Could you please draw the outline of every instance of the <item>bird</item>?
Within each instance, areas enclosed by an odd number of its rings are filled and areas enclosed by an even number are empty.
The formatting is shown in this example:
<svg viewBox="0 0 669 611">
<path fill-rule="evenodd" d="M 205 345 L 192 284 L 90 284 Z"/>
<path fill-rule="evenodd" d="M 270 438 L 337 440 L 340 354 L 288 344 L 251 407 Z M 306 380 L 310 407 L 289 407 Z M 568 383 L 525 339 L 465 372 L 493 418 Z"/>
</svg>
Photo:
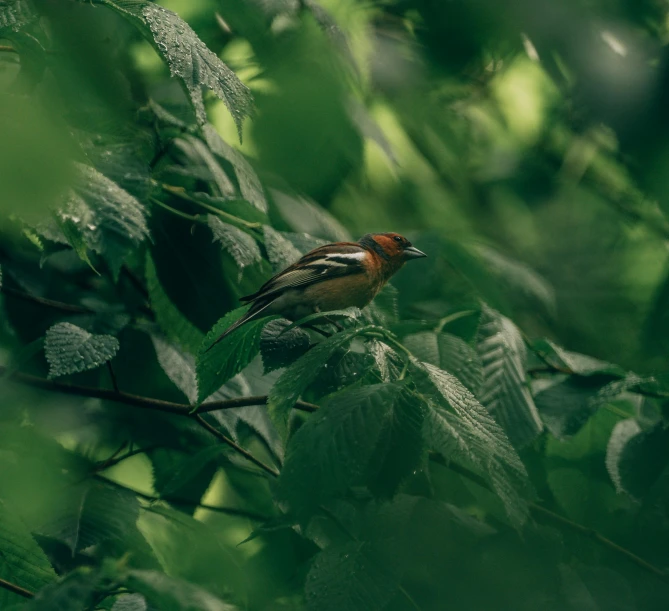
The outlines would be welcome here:
<svg viewBox="0 0 669 611">
<path fill-rule="evenodd" d="M 249 310 L 229 327 L 208 347 L 207 351 L 245 323 L 264 316 L 277 315 L 295 321 L 317 312 L 324 312 L 352 307 L 362 308 L 371 302 L 385 284 L 408 260 L 426 257 L 427 255 L 413 246 L 411 242 L 399 233 L 367 233 L 357 242 L 340 242 L 323 245 L 308 252 L 297 261 L 271 278 L 254 293 L 240 298 L 240 301 L 251 304 Z"/>
</svg>

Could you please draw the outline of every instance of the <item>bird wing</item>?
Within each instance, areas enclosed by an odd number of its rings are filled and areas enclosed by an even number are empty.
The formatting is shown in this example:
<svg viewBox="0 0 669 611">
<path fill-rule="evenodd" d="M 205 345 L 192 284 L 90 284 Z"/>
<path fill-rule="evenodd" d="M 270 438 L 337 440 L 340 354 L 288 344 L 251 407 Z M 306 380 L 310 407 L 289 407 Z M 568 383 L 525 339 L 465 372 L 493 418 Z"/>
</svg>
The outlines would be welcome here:
<svg viewBox="0 0 669 611">
<path fill-rule="evenodd" d="M 299 260 L 266 282 L 256 293 L 241 298 L 242 301 L 254 301 L 271 297 L 275 297 L 287 290 L 306 286 L 335 278 L 351 275 L 364 273 L 366 270 L 363 263 L 367 251 L 356 243 L 341 243 L 336 245 L 326 245 L 313 250 L 306 254 Z"/>
</svg>

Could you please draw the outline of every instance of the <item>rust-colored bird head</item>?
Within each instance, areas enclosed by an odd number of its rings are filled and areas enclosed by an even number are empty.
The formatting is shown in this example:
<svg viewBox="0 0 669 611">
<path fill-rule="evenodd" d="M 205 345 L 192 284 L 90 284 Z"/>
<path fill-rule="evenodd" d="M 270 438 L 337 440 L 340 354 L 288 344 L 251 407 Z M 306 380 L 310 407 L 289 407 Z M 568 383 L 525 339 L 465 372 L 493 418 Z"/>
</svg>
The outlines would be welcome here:
<svg viewBox="0 0 669 611">
<path fill-rule="evenodd" d="M 426 257 L 427 255 L 413 246 L 409 240 L 397 233 L 388 233 L 368 234 L 359 240 L 360 245 L 367 249 L 375 252 L 384 259 L 399 260 L 403 262 L 412 259 Z"/>
</svg>

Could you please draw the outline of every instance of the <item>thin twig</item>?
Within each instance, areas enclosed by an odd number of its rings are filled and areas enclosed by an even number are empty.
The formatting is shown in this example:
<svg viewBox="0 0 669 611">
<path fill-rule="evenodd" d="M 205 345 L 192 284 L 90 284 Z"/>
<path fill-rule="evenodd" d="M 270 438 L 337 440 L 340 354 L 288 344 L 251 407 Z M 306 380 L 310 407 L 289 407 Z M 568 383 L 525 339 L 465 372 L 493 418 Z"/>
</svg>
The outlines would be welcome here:
<svg viewBox="0 0 669 611">
<path fill-rule="evenodd" d="M 535 517 L 539 516 L 582 534 L 598 542 L 609 549 L 625 557 L 631 562 L 653 574 L 664 581 L 669 581 L 669 573 L 657 567 L 625 548 L 607 538 L 597 531 L 577 523 L 546 508 L 533 502 L 527 502 L 528 507 Z M 458 464 L 451 461 L 445 461 L 440 455 L 431 453 L 430 459 L 465 477 L 487 490 L 491 490 L 490 486 L 481 476 Z"/>
<path fill-rule="evenodd" d="M 107 361 L 107 367 L 114 390 L 116 393 L 120 393 L 120 390 L 117 381 L 116 375 L 112 365 L 110 361 Z"/>
<path fill-rule="evenodd" d="M 279 472 L 267 465 L 255 457 L 250 453 L 207 422 L 198 414 L 193 414 L 194 419 L 204 428 L 221 441 L 229 446 L 244 457 L 267 473 L 275 477 L 279 476 Z"/>
<path fill-rule="evenodd" d="M 128 446 L 128 441 L 124 441 L 116 451 L 107 459 L 97 465 L 96 466 L 94 472 L 101 471 L 112 466 L 120 461 L 118 458 L 119 454 Z M 120 460 L 124 460 L 127 456 L 125 456 Z"/>
<path fill-rule="evenodd" d="M 44 306 L 70 313 L 89 314 L 94 312 L 87 307 L 62 302 L 41 297 L 40 297 L 6 286 L 1 287 L 2 292 L 13 297 Z"/>
<path fill-rule="evenodd" d="M 25 598 L 32 598 L 36 595 L 32 592 L 15 584 L 0 578 L 0 587 L 16 594 Z"/>
<path fill-rule="evenodd" d="M 114 487 L 120 489 L 130 492 L 143 499 L 150 502 L 159 502 L 161 501 L 176 505 L 190 506 L 234 516 L 245 517 L 252 520 L 260 522 L 268 520 L 268 516 L 241 509 L 210 505 L 187 499 L 172 497 L 161 497 L 149 494 L 100 475 L 94 475 L 96 479 Z"/>
</svg>

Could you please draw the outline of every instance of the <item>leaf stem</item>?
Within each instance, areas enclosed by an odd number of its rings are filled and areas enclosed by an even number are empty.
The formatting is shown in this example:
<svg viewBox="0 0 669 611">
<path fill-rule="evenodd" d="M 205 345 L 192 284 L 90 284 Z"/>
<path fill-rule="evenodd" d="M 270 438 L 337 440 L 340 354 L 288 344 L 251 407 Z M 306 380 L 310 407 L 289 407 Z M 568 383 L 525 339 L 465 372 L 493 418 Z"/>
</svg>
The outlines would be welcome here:
<svg viewBox="0 0 669 611">
<path fill-rule="evenodd" d="M 9 287 L 3 285 L 0 290 L 6 294 L 16 298 L 69 313 L 86 314 L 95 313 L 86 307 L 62 302 L 41 297 Z"/>
<path fill-rule="evenodd" d="M 32 592 L 15 584 L 0 578 L 0 588 L 2 588 L 25 598 L 32 598 L 36 595 Z"/>
<path fill-rule="evenodd" d="M 191 221 L 199 223 L 205 223 L 199 216 L 190 215 L 174 208 L 160 201 L 159 199 L 151 197 L 150 201 L 155 204 L 170 212 L 171 213 Z"/>
</svg>

